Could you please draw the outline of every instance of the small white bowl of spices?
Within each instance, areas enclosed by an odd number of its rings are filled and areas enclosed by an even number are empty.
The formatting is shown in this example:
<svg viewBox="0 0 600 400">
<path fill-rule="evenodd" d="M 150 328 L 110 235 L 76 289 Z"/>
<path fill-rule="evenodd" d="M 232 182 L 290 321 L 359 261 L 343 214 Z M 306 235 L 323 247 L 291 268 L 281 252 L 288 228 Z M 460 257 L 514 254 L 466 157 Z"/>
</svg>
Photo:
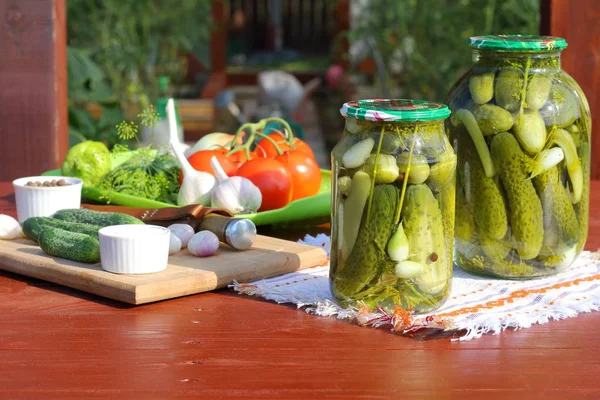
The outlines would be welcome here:
<svg viewBox="0 0 600 400">
<path fill-rule="evenodd" d="M 83 183 L 81 179 L 69 177 L 57 176 L 31 176 L 17 179 L 13 181 L 16 203 L 18 221 L 22 223 L 27 219 L 31 217 L 50 217 L 57 211 L 64 209 L 76 209 L 81 207 L 81 194 Z"/>
</svg>

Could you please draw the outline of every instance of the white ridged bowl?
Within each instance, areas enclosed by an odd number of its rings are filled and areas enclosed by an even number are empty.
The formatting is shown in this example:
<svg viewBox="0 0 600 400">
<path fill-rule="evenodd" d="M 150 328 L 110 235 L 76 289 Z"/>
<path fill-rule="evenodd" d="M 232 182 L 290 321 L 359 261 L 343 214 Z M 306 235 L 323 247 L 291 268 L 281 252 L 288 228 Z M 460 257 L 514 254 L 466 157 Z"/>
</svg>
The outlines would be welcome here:
<svg viewBox="0 0 600 400">
<path fill-rule="evenodd" d="M 83 183 L 81 179 L 61 176 L 31 176 L 17 179 L 13 181 L 13 186 L 15 194 L 18 221 L 22 223 L 27 219 L 31 217 L 50 217 L 57 211 L 64 209 L 78 209 L 81 205 L 81 194 Z M 26 186 L 27 182 L 33 181 L 45 182 L 63 179 L 71 185 L 65 186 L 43 187 L 36 187 Z"/>
<path fill-rule="evenodd" d="M 170 237 L 170 230 L 161 226 L 148 225 L 128 224 L 126 225 L 116 225 L 105 227 L 99 230 L 100 252 L 102 268 L 109 272 L 121 274 L 145 274 L 158 272 L 167 269 Z"/>
</svg>

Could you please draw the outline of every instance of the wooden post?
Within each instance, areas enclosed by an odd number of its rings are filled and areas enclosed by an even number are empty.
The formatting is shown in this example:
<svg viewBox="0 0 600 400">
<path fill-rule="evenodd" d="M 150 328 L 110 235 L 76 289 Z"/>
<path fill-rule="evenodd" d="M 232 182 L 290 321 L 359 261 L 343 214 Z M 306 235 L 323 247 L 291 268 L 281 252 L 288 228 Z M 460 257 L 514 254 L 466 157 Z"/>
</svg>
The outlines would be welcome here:
<svg viewBox="0 0 600 400">
<path fill-rule="evenodd" d="M 11 180 L 18 177 L 37 175 L 46 170 L 59 168 L 68 148 L 67 72 L 66 65 L 66 7 L 65 0 L 0 0 L 0 181 Z"/>
<path fill-rule="evenodd" d="M 567 49 L 563 52 L 562 61 L 562 68 L 575 79 L 583 89 L 590 106 L 592 117 L 592 125 L 596 127 L 596 131 L 600 132 L 600 26 L 598 22 L 600 18 L 600 0 L 542 0 L 542 18 L 541 28 L 542 34 L 548 34 L 565 38 L 568 44 Z M 600 179 L 600 139 L 598 135 L 592 135 L 592 164 L 591 175 L 592 179 Z"/>
<path fill-rule="evenodd" d="M 212 13 L 213 19 L 216 25 L 215 29 L 211 34 L 210 44 L 211 72 L 206 86 L 202 92 L 201 97 L 207 99 L 214 98 L 216 95 L 227 87 L 227 41 L 226 8 L 224 3 L 220 0 L 212 0 Z"/>
</svg>

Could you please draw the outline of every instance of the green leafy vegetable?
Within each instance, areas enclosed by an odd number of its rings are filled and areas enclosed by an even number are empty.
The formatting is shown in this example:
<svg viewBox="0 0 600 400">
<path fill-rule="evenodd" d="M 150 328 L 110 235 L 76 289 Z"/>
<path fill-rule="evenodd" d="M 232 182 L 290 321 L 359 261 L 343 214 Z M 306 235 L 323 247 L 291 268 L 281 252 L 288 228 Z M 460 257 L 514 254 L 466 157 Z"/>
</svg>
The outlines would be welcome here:
<svg viewBox="0 0 600 400">
<path fill-rule="evenodd" d="M 114 169 L 101 179 L 98 188 L 108 192 L 112 191 L 173 204 L 176 204 L 177 194 L 179 189 L 178 176 L 180 168 L 175 158 L 169 154 L 158 154 L 155 149 L 147 148 L 136 150 L 137 154 Z M 110 193 L 106 195 L 110 200 Z"/>
<path fill-rule="evenodd" d="M 85 186 L 95 186 L 102 177 L 111 170 L 111 166 L 110 153 L 107 147 L 103 143 L 94 141 L 85 141 L 74 146 L 68 151 L 61 167 L 61 173 L 65 176 L 76 177 L 82 179 Z"/>
</svg>

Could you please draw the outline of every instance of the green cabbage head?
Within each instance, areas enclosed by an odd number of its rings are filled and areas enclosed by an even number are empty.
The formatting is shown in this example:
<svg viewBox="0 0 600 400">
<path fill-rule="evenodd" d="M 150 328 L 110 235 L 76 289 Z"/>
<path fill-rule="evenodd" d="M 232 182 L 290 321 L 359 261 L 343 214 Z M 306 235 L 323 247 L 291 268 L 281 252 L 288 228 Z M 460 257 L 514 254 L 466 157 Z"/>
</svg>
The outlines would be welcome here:
<svg viewBox="0 0 600 400">
<path fill-rule="evenodd" d="M 63 162 L 61 169 L 62 175 L 79 178 L 83 180 L 83 185 L 93 187 L 99 182 L 99 180 L 111 170 L 111 164 L 110 153 L 106 145 L 102 142 L 92 141 L 88 140 L 78 144 L 69 149 Z"/>
</svg>

